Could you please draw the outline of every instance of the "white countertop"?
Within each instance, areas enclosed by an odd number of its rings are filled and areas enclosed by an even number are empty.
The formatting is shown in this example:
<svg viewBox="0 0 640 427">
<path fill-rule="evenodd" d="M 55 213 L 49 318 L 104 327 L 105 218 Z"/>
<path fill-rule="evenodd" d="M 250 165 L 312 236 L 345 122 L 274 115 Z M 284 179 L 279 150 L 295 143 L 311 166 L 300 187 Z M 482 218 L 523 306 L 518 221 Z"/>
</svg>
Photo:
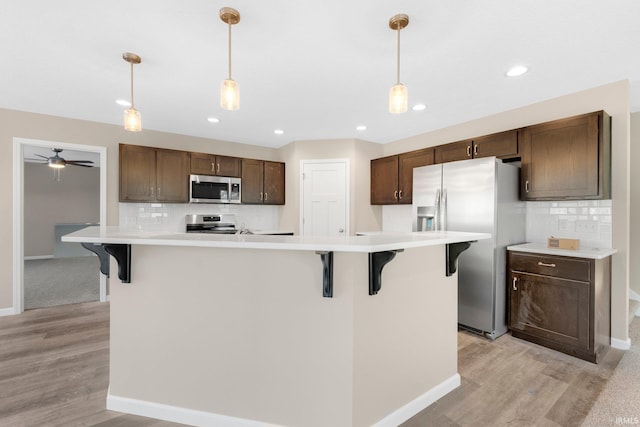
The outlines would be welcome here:
<svg viewBox="0 0 640 427">
<path fill-rule="evenodd" d="M 545 243 L 525 243 L 523 244 L 508 246 L 507 249 L 513 251 L 534 253 L 541 254 L 565 256 L 582 258 L 597 259 L 602 259 L 612 255 L 618 251 L 616 249 L 584 248 L 577 250 L 573 250 L 550 248 L 549 249 Z"/>
<path fill-rule="evenodd" d="M 266 235 L 225 235 L 198 233 L 184 233 L 140 230 L 115 226 L 101 226 L 97 227 L 88 227 L 62 237 L 62 241 L 69 242 L 104 243 L 142 245 L 234 248 L 288 250 L 349 252 L 375 252 L 431 246 L 485 239 L 489 239 L 491 234 L 448 231 L 400 233 L 364 236 L 347 236 L 343 237 Z"/>
</svg>

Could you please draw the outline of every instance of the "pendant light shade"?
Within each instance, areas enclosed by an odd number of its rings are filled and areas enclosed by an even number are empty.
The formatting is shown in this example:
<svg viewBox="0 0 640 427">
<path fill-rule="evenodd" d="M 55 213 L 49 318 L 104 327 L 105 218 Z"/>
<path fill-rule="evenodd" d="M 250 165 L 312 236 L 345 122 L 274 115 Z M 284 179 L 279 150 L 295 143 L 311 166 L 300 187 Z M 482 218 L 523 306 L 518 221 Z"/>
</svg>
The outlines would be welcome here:
<svg viewBox="0 0 640 427">
<path fill-rule="evenodd" d="M 220 8 L 220 19 L 228 25 L 228 78 L 223 81 L 221 85 L 220 102 L 221 108 L 230 111 L 234 111 L 239 109 L 240 101 L 239 86 L 237 82 L 232 79 L 231 74 L 231 54 L 232 50 L 231 45 L 231 27 L 240 21 L 240 13 L 234 9 L 229 7 Z"/>
<path fill-rule="evenodd" d="M 141 116 L 139 111 L 135 109 L 134 105 L 133 74 L 133 65 L 141 63 L 141 57 L 132 53 L 123 53 L 123 59 L 130 64 L 130 68 L 131 72 L 130 81 L 131 107 L 124 111 L 124 129 L 128 131 L 137 132 L 142 131 L 141 120 Z"/>
<path fill-rule="evenodd" d="M 141 123 L 141 116 L 139 111 L 132 107 L 124 110 L 124 126 L 125 130 L 134 132 L 138 132 L 142 130 Z"/>
<path fill-rule="evenodd" d="M 389 95 L 389 109 L 390 113 L 403 113 L 407 111 L 408 107 L 408 90 L 406 86 L 400 83 L 399 83 L 391 87 Z"/>
<path fill-rule="evenodd" d="M 409 23 L 409 17 L 404 14 L 398 14 L 389 19 L 389 27 L 393 30 L 397 30 L 397 83 L 390 89 L 389 96 L 389 112 L 396 114 L 407 112 L 408 102 L 408 88 L 400 82 L 400 30 L 406 27 Z"/>
</svg>

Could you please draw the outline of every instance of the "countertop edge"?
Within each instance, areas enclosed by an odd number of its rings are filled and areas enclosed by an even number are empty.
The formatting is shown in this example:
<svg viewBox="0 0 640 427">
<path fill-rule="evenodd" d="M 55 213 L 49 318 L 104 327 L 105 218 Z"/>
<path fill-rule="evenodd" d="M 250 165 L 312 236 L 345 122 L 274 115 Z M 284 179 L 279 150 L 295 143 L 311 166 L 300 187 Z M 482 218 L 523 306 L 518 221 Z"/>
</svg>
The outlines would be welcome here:
<svg viewBox="0 0 640 427">
<path fill-rule="evenodd" d="M 605 249 L 596 249 L 588 248 L 576 250 L 559 249 L 547 248 L 544 244 L 528 243 L 507 246 L 507 250 L 518 252 L 524 252 L 548 255 L 563 256 L 579 258 L 596 259 L 603 259 L 615 254 L 618 250 L 609 248 Z"/>
<path fill-rule="evenodd" d="M 62 241 L 69 242 L 144 245 L 188 247 L 234 248 L 245 249 L 293 250 L 310 251 L 358 252 L 376 252 L 426 247 L 486 239 L 490 238 L 490 234 L 482 233 L 450 232 L 438 232 L 433 234 L 423 233 L 407 233 L 403 235 L 381 236 L 351 236 L 330 238 L 326 237 L 278 236 L 246 235 L 225 235 L 149 232 L 138 232 L 113 228 L 90 227 L 62 236 Z"/>
</svg>

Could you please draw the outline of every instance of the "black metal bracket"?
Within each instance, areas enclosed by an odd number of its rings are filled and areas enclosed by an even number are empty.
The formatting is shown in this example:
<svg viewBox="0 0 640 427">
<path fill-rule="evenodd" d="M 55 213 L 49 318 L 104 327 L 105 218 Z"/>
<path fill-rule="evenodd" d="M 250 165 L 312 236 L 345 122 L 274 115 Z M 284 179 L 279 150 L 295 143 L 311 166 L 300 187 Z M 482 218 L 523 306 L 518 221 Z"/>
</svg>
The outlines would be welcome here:
<svg viewBox="0 0 640 427">
<path fill-rule="evenodd" d="M 475 242 L 477 241 L 470 241 L 466 242 L 451 243 L 446 245 L 446 277 L 453 275 L 457 270 L 457 263 L 459 255 L 464 251 L 470 247 L 471 243 Z"/>
<path fill-rule="evenodd" d="M 323 297 L 331 298 L 333 295 L 333 252 L 319 251 L 315 253 L 320 255 L 323 268 Z"/>
<path fill-rule="evenodd" d="M 381 273 L 384 266 L 392 260 L 393 260 L 398 252 L 403 252 L 405 249 L 400 249 L 394 250 L 369 253 L 369 295 L 375 295 L 381 290 Z"/>
<path fill-rule="evenodd" d="M 86 249 L 94 253 L 98 256 L 100 263 L 100 272 L 107 277 L 111 276 L 110 275 L 110 271 L 109 254 L 105 250 L 102 244 L 98 244 L 82 242 L 81 245 Z"/>
<path fill-rule="evenodd" d="M 122 283 L 130 283 L 131 267 L 131 246 L 128 244 L 103 244 L 105 251 L 114 257 L 118 263 L 118 276 Z"/>
</svg>

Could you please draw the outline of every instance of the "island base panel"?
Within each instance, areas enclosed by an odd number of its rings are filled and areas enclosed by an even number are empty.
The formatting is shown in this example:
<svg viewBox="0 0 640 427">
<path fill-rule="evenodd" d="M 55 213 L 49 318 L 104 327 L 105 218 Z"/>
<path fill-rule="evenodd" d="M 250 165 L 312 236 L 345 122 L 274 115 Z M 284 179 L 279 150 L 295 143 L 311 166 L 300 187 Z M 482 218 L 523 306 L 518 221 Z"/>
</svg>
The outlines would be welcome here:
<svg viewBox="0 0 640 427">
<path fill-rule="evenodd" d="M 333 263 L 333 298 L 322 298 L 322 266 L 315 252 L 272 250 L 132 245 L 132 284 L 124 285 L 116 278 L 110 278 L 111 335 L 110 398 L 125 399 L 280 425 L 331 426 L 368 426 L 384 419 L 457 375 L 457 276 L 446 276 L 444 245 L 404 250 L 382 272 L 384 285 L 377 295 L 368 295 L 368 254 L 335 252 Z M 150 412 L 143 414 L 161 419 L 163 414 Z"/>
</svg>

